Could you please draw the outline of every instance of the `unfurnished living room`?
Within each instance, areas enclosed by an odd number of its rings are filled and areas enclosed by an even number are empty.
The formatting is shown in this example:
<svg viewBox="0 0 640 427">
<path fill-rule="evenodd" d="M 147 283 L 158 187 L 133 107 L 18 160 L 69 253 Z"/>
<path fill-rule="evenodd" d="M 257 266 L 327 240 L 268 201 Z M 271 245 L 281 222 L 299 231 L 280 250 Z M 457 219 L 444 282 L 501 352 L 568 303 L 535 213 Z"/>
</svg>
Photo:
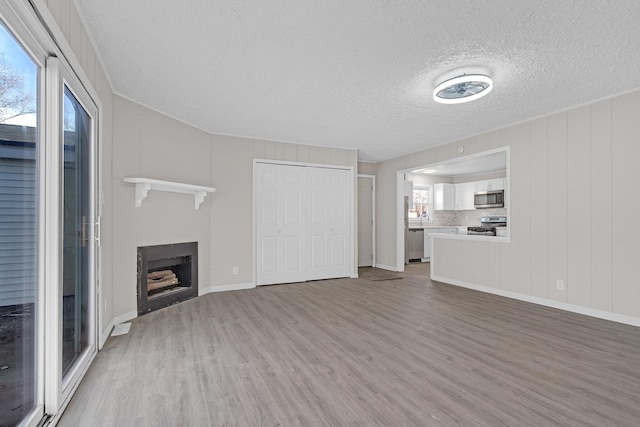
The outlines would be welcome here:
<svg viewBox="0 0 640 427">
<path fill-rule="evenodd" d="M 407 0 L 192 1 L 2 0 L 0 10 L 0 426 L 639 426 L 640 422 L 640 230 L 634 225 L 640 199 L 633 187 L 640 182 L 640 4 L 636 1 L 429 1 Z"/>
</svg>

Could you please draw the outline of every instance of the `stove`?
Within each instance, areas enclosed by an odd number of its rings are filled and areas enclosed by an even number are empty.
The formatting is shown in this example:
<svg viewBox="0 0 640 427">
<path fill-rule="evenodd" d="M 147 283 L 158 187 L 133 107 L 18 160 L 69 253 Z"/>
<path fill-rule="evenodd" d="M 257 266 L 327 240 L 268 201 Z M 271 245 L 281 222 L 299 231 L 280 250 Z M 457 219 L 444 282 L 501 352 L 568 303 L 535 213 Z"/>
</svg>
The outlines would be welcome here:
<svg viewBox="0 0 640 427">
<path fill-rule="evenodd" d="M 506 227 L 507 223 L 507 217 L 501 216 L 494 216 L 490 217 L 481 217 L 481 227 L 468 227 L 467 232 L 468 235 L 477 235 L 492 236 L 496 236 L 496 227 Z"/>
</svg>

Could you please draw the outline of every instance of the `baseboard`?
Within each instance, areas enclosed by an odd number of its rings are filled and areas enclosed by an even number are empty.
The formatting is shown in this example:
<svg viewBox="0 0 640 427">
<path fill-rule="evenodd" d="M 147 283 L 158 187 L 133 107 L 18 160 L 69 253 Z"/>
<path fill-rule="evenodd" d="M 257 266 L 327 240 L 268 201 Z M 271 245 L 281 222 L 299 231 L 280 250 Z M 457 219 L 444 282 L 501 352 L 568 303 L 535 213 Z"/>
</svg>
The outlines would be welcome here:
<svg viewBox="0 0 640 427">
<path fill-rule="evenodd" d="M 466 282 L 442 277 L 433 275 L 432 280 L 483 292 L 501 296 L 522 301 L 575 313 L 606 320 L 638 327 L 640 327 L 640 318 L 615 313 L 576 305 L 518 293 L 514 292 Z"/>
<path fill-rule="evenodd" d="M 113 317 L 105 329 L 101 332 L 98 350 L 102 350 L 102 349 L 112 330 L 115 325 L 114 322 L 114 321 Z"/>
<path fill-rule="evenodd" d="M 119 324 L 125 322 L 132 320 L 138 317 L 138 312 L 136 311 L 130 311 L 132 312 L 125 313 L 121 315 L 114 317 L 112 322 L 114 326 Z"/>
<path fill-rule="evenodd" d="M 131 311 L 115 317 L 111 319 L 111 320 L 105 329 L 100 335 L 99 350 L 101 350 L 106 342 L 111 333 L 112 329 L 117 325 L 121 323 L 129 321 L 138 317 L 137 311 Z"/>
<path fill-rule="evenodd" d="M 379 263 L 374 266 L 377 268 L 378 268 L 390 271 L 396 272 L 398 271 L 396 267 L 393 267 L 381 264 L 379 264 Z"/>
<path fill-rule="evenodd" d="M 199 287 L 199 296 L 201 296 L 209 293 L 218 292 L 241 290 L 251 289 L 257 287 L 252 283 L 245 283 L 243 284 L 238 284 L 222 285 L 203 287 Z"/>
</svg>

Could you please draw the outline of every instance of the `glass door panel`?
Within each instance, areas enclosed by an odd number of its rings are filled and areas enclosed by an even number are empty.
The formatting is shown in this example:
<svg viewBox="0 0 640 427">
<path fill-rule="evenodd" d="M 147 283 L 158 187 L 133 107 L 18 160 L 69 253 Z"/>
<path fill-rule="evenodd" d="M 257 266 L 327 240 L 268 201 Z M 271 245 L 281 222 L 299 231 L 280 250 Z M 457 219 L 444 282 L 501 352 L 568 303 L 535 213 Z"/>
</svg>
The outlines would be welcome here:
<svg viewBox="0 0 640 427">
<path fill-rule="evenodd" d="M 12 426 L 20 423 L 35 409 L 37 402 L 37 391 L 38 314 L 39 310 L 37 273 L 38 219 L 38 197 L 37 174 L 39 162 L 37 152 L 38 137 L 37 126 L 38 118 L 37 103 L 39 68 L 0 20 L 0 426 Z"/>
<path fill-rule="evenodd" d="M 90 273 L 90 259 L 92 248 L 91 230 L 92 226 L 91 197 L 91 153 L 92 119 L 70 90 L 64 86 L 63 127 L 64 131 L 62 185 L 63 218 L 62 301 L 62 369 L 63 381 L 85 351 L 93 346 L 91 329 L 94 324 L 91 301 L 93 284 Z"/>
</svg>

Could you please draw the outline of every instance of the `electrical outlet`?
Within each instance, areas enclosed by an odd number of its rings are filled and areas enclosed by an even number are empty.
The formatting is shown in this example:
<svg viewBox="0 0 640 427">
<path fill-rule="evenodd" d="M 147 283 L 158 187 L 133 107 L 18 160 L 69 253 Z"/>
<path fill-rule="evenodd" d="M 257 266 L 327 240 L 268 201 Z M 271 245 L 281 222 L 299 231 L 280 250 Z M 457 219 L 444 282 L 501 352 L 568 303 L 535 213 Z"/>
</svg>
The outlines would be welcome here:
<svg viewBox="0 0 640 427">
<path fill-rule="evenodd" d="M 233 275 L 238 275 L 238 266 L 234 266 L 233 269 Z"/>
<path fill-rule="evenodd" d="M 565 291 L 565 284 L 564 280 L 560 279 L 558 279 L 556 280 L 556 284 L 557 290 L 563 291 L 564 289 Z"/>
</svg>

